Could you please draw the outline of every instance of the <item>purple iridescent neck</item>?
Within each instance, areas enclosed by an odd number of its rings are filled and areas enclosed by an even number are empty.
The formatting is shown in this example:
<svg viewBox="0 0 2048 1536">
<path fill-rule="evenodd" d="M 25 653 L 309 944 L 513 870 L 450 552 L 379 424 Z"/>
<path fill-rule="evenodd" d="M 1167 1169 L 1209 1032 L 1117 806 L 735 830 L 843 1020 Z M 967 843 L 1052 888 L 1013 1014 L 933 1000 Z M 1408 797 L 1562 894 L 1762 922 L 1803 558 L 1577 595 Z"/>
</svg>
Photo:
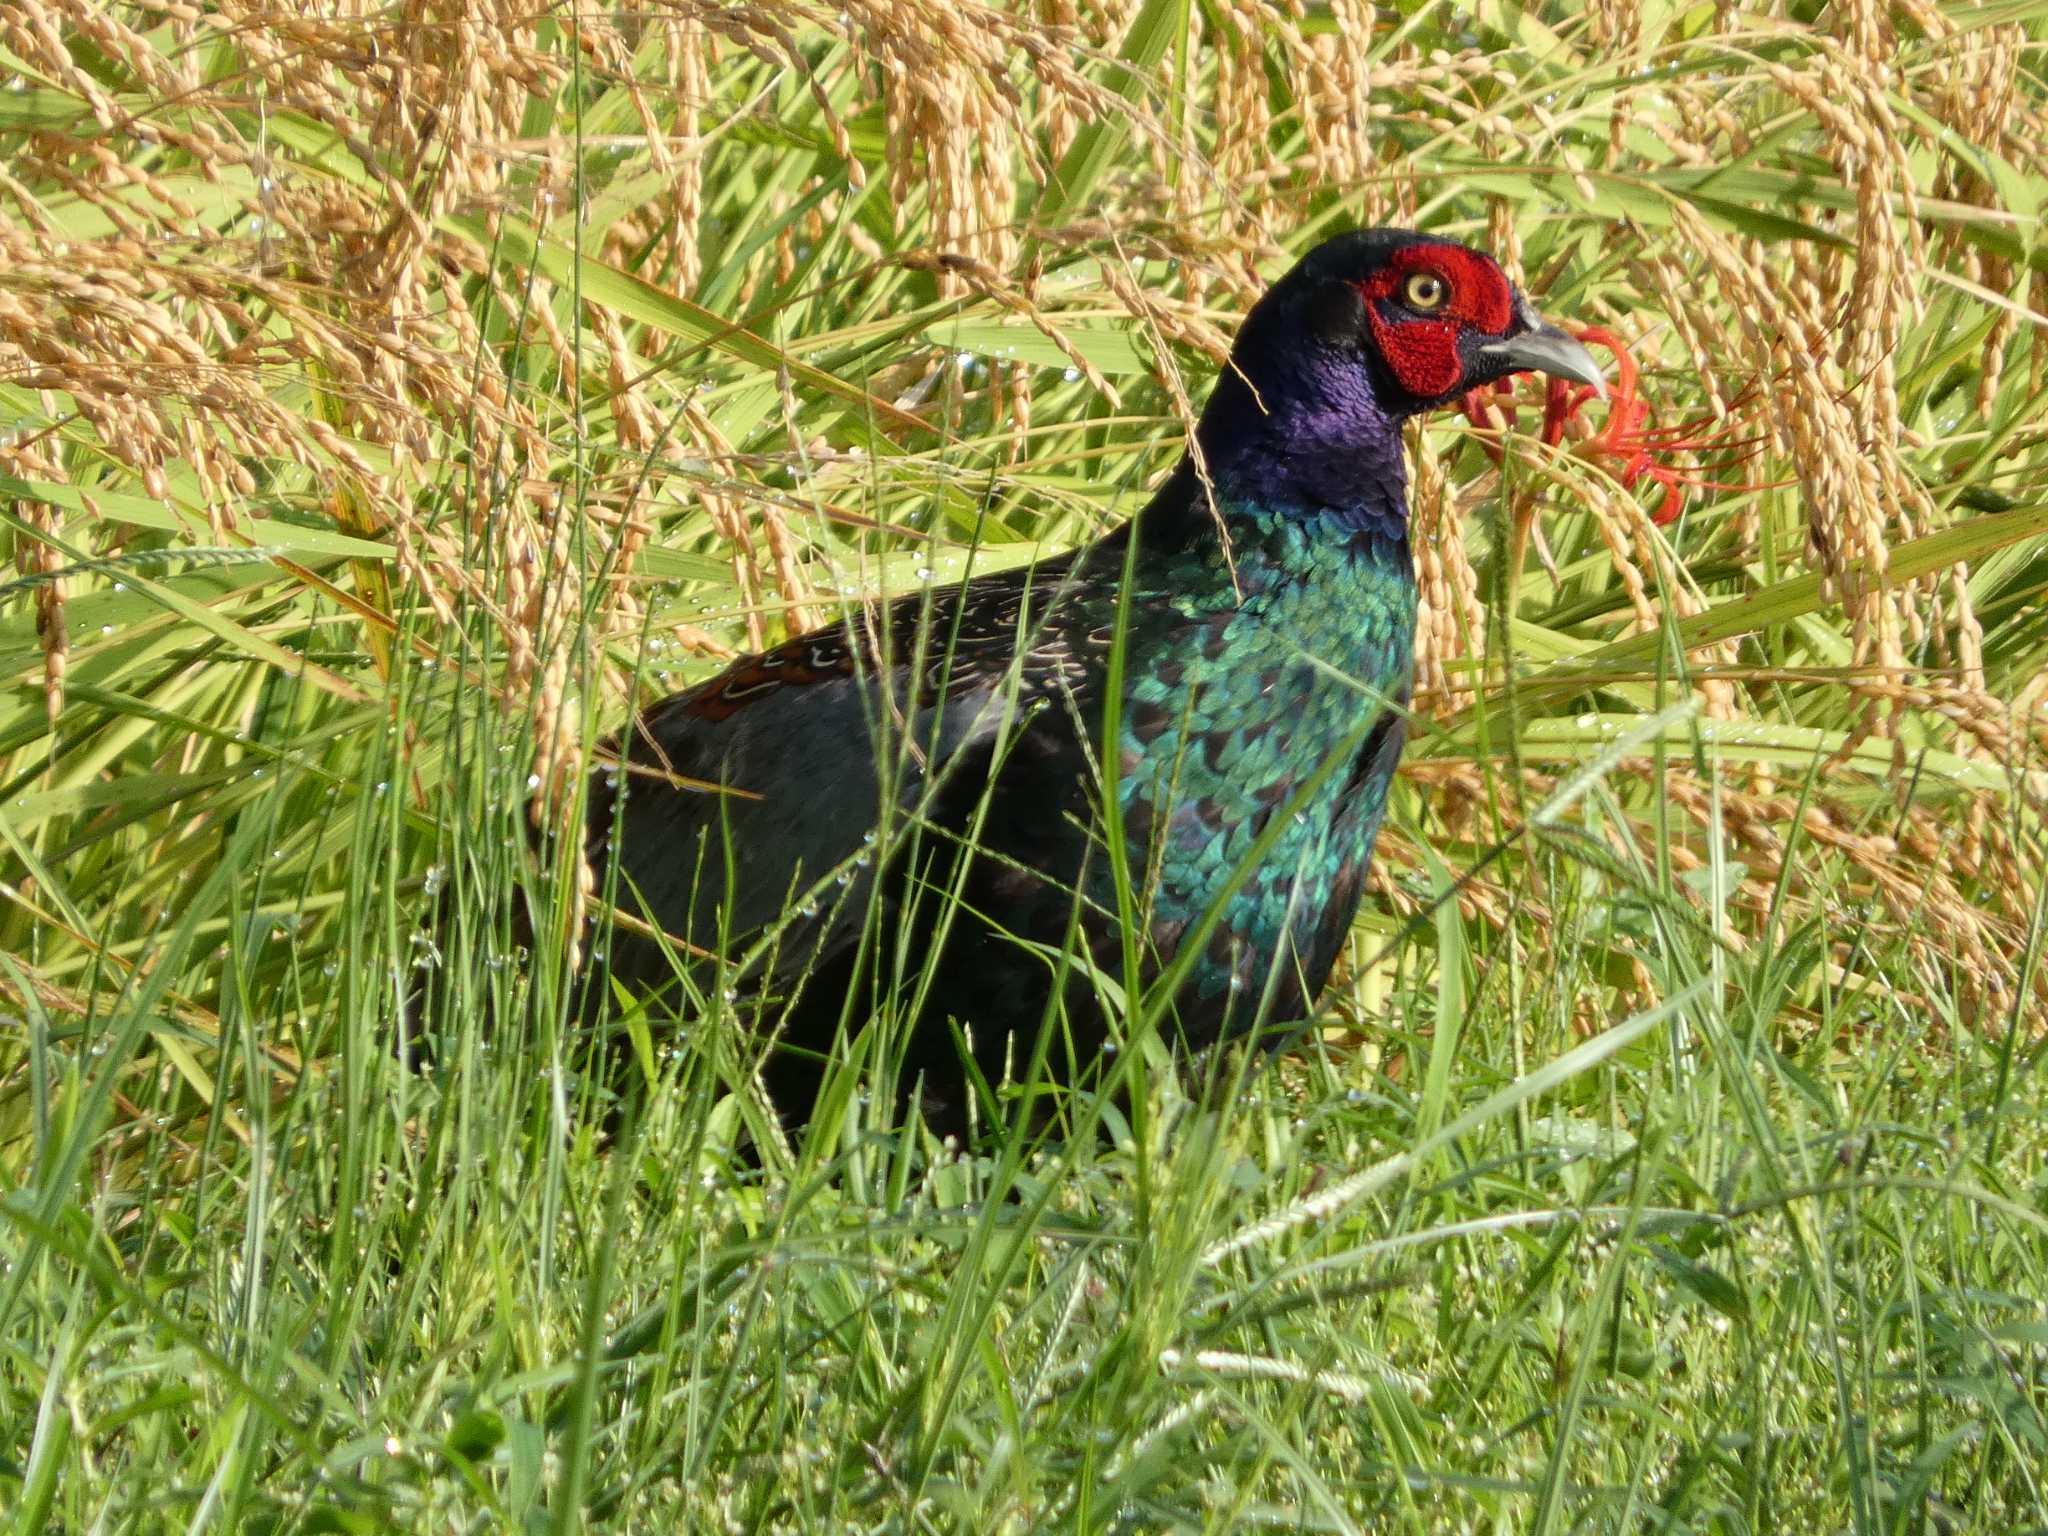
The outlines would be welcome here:
<svg viewBox="0 0 2048 1536">
<path fill-rule="evenodd" d="M 1290 358 L 1255 357 L 1256 372 L 1243 368 L 1240 355 L 1222 374 L 1202 415 L 1197 434 L 1205 468 L 1227 522 L 1235 516 L 1300 518 L 1344 535 L 1363 532 L 1406 545 L 1407 488 L 1399 423 L 1378 402 L 1360 369 L 1332 367 L 1311 348 Z M 1184 459 L 1139 520 L 1147 542 L 1178 543 L 1216 535 L 1215 522 L 1191 459 Z"/>
</svg>

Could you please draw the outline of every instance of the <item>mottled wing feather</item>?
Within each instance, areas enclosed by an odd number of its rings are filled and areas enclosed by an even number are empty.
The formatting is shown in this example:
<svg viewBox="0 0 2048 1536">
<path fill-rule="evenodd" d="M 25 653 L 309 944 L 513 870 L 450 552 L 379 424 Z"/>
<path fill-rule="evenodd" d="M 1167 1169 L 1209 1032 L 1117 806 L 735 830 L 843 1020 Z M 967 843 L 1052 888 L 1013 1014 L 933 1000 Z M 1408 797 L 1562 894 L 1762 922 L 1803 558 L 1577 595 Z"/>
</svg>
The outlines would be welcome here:
<svg viewBox="0 0 2048 1536">
<path fill-rule="evenodd" d="M 1075 652 L 1091 643 L 1077 616 L 1062 620 L 1059 583 L 1072 561 L 1062 560 L 907 597 L 736 662 L 706 682 L 651 707 L 636 723 L 605 789 L 591 796 L 589 848 L 601 866 L 618 827 L 619 906 L 698 950 L 734 950 L 731 940 L 763 930 L 822 879 L 828 881 L 810 917 L 802 910 L 785 934 L 770 976 L 813 968 L 858 937 L 878 872 L 860 858 L 881 817 L 885 776 L 900 810 L 950 816 L 970 798 L 950 792 L 929 806 L 935 773 L 972 778 L 971 752 L 1038 696 L 1087 690 L 1091 672 Z M 653 945 L 615 944 L 613 972 L 642 985 L 660 983 L 666 964 Z"/>
</svg>

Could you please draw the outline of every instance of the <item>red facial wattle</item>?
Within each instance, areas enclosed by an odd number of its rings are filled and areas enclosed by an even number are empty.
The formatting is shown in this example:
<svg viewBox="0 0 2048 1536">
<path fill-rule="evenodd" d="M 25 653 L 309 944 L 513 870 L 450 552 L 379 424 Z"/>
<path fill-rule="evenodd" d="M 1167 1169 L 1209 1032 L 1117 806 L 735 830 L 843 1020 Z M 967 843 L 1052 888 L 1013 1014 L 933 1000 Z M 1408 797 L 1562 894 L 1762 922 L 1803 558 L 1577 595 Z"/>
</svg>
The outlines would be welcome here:
<svg viewBox="0 0 2048 1536">
<path fill-rule="evenodd" d="M 1453 394 L 1463 383 L 1465 366 L 1459 350 L 1460 337 L 1468 327 L 1491 337 L 1505 334 L 1512 322 L 1514 302 L 1511 287 L 1495 265 L 1474 253 L 1452 245 L 1418 244 L 1398 250 L 1380 270 L 1358 285 L 1377 347 L 1400 386 L 1415 397 L 1430 398 Z M 1426 316 L 1392 317 L 1383 312 L 1384 301 L 1398 301 L 1407 280 L 1419 272 L 1436 276 L 1448 294 L 1440 309 Z"/>
<path fill-rule="evenodd" d="M 1375 308 L 1367 308 L 1380 353 L 1402 388 L 1415 397 L 1427 398 L 1450 394 L 1460 387 L 1464 372 L 1458 349 L 1459 322 L 1449 319 L 1411 319 L 1390 322 Z"/>
</svg>

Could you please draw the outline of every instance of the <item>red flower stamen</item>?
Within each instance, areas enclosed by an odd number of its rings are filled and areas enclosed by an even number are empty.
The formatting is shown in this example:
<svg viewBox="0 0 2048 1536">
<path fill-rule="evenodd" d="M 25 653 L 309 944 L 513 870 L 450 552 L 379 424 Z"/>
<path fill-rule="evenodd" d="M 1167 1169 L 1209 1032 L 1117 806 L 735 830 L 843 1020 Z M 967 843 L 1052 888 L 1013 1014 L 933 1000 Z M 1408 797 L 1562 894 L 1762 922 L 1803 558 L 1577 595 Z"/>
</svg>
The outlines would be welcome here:
<svg viewBox="0 0 2048 1536">
<path fill-rule="evenodd" d="M 1616 373 L 1600 428 L 1579 442 L 1574 451 L 1588 460 L 1601 462 L 1626 489 L 1647 478 L 1662 489 L 1650 517 L 1656 525 L 1670 524 L 1684 512 L 1689 491 L 1745 491 L 1747 484 L 1706 478 L 1702 471 L 1665 462 L 1663 456 L 1676 453 L 1715 454 L 1731 465 L 1760 448 L 1757 440 L 1731 438 L 1732 425 L 1701 416 L 1669 428 L 1654 426 L 1649 406 L 1639 394 L 1639 370 L 1625 344 L 1602 327 L 1590 327 L 1576 333 L 1582 345 L 1606 347 L 1616 359 Z M 1591 387 L 1553 376 L 1547 380 L 1541 438 L 1547 446 L 1562 447 L 1568 426 L 1596 393 Z M 1513 412 L 1493 397 L 1512 392 L 1508 380 L 1468 392 L 1460 402 L 1468 420 L 1483 431 L 1496 435 L 1513 424 Z M 1485 451 L 1498 462 L 1502 451 L 1497 440 L 1483 442 Z"/>
</svg>

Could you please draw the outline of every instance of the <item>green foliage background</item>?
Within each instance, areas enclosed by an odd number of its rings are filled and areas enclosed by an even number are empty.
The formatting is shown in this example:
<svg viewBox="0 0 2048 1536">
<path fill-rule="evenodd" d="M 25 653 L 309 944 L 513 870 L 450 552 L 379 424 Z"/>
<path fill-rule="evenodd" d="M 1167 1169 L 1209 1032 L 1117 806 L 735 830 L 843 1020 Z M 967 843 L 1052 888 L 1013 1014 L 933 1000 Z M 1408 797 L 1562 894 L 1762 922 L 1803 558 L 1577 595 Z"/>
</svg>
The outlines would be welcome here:
<svg viewBox="0 0 2048 1536">
<path fill-rule="evenodd" d="M 16 572 L 0 589 L 0 1505 L 21 1530 L 1998 1530 L 2045 1524 L 2042 936 L 2048 125 L 2041 4 L 1442 5 L 643 6 L 596 13 L 423 3 L 359 11 L 72 0 L 0 13 L 0 494 Z M 1598 412 L 1552 444 L 1528 396 L 1504 438 L 1446 418 L 1416 439 L 1423 713 L 1374 895 L 1324 1041 L 1219 1107 L 1188 1103 L 1169 1072 L 1103 1146 L 1008 1141 L 963 1161 L 874 1126 L 855 1071 L 794 1147 L 773 1140 L 720 1010 L 641 1036 L 658 1092 L 621 1133 L 563 994 L 582 899 L 573 853 L 527 832 L 569 823 L 589 746 L 630 707 L 846 600 L 1070 545 L 1124 516 L 1162 470 L 1258 283 L 1338 227 L 1396 220 L 1496 250 L 1554 315 L 1612 331 L 1642 367 L 1658 466 L 1710 482 L 1671 502 Z M 422 965 L 448 978 L 454 1027 L 431 1073 L 399 1068 L 400 999 Z M 515 885 L 538 904 L 540 937 L 519 955 L 503 917 Z"/>
</svg>

